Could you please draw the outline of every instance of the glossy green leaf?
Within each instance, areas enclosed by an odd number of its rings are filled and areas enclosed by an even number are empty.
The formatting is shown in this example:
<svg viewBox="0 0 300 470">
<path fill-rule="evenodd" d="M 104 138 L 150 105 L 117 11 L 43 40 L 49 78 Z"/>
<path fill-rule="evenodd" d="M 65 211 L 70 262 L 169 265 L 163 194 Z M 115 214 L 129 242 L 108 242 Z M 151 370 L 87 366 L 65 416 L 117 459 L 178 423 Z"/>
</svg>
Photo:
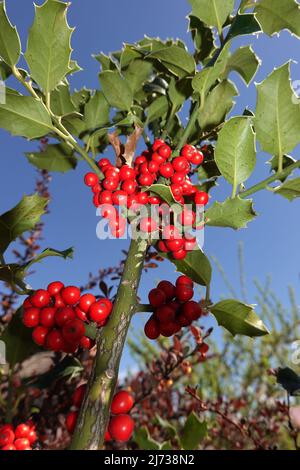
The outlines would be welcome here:
<svg viewBox="0 0 300 470">
<path fill-rule="evenodd" d="M 150 76 L 152 69 L 152 63 L 142 60 L 133 60 L 129 65 L 123 73 L 124 76 L 128 84 L 131 89 L 133 94 L 135 94 L 141 89 L 143 85 Z"/>
<path fill-rule="evenodd" d="M 251 46 L 243 46 L 236 50 L 229 58 L 226 65 L 225 76 L 227 76 L 230 72 L 234 71 L 238 73 L 243 79 L 248 86 L 256 74 L 258 69 L 261 62 L 252 49 Z"/>
<path fill-rule="evenodd" d="M 148 188 L 146 190 L 157 195 L 165 202 L 169 205 L 173 205 L 177 204 L 172 194 L 170 186 L 169 186 L 162 184 L 154 184 Z"/>
<path fill-rule="evenodd" d="M 263 336 L 270 333 L 266 327 L 256 314 L 252 306 L 233 299 L 228 299 L 219 302 L 210 308 L 211 311 L 218 321 L 218 324 L 226 329 L 234 336 L 238 334 L 253 337 Z"/>
<path fill-rule="evenodd" d="M 47 135 L 53 128 L 51 119 L 46 109 L 39 101 L 32 97 L 28 96 L 20 96 L 6 89 L 6 100 L 5 104 L 0 104 L 0 126 L 8 131 L 13 135 L 22 136 L 31 139 L 38 138 Z"/>
<path fill-rule="evenodd" d="M 222 82 L 212 89 L 212 90 L 208 95 L 206 99 L 204 108 L 199 112 L 199 116 L 198 121 L 202 130 L 205 130 L 217 127 L 221 123 L 225 120 L 226 115 L 230 112 L 234 105 L 234 97 L 238 96 L 238 91 L 234 84 L 227 80 L 223 80 Z"/>
<path fill-rule="evenodd" d="M 218 28 L 219 34 L 222 30 L 222 27 L 233 10 L 234 8 L 234 0 L 188 0 L 192 7 L 192 14 L 197 17 L 202 21 L 209 26 Z"/>
<path fill-rule="evenodd" d="M 185 79 L 178 81 L 172 76 L 168 88 L 168 96 L 172 104 L 172 112 L 174 113 L 180 110 L 184 103 L 189 97 L 192 93 L 191 80 Z"/>
<path fill-rule="evenodd" d="M 76 111 L 76 107 L 72 101 L 69 86 L 66 84 L 62 84 L 57 86 L 57 87 L 51 94 L 51 108 L 52 112 L 58 116 L 62 116 L 70 114 Z"/>
<path fill-rule="evenodd" d="M 80 90 L 74 92 L 71 97 L 72 101 L 78 112 L 83 112 L 85 104 L 90 100 L 92 93 L 92 91 L 84 87 Z"/>
<path fill-rule="evenodd" d="M 135 59 L 139 59 L 143 57 L 143 54 L 139 51 L 133 46 L 129 44 L 125 44 L 122 50 L 120 58 L 120 62 L 121 70 L 122 70 L 130 65 Z"/>
<path fill-rule="evenodd" d="M 12 74 L 12 70 L 11 70 L 10 66 L 8 66 L 5 62 L 0 59 L 0 80 L 4 81 L 8 79 Z"/>
<path fill-rule="evenodd" d="M 264 32 L 270 35 L 277 33 L 284 29 L 286 29 L 300 38 L 300 8 L 299 3 L 294 0 L 260 0 L 255 8 L 256 17 L 261 25 Z"/>
<path fill-rule="evenodd" d="M 169 71 L 180 78 L 182 78 L 185 76 L 194 74 L 195 70 L 195 61 L 193 57 L 186 49 L 174 44 L 155 51 L 149 54 L 147 58 L 159 60 Z"/>
<path fill-rule="evenodd" d="M 252 200 L 244 200 L 238 197 L 232 198 L 234 199 L 229 198 L 221 203 L 217 201 L 206 211 L 206 225 L 212 226 L 225 227 L 232 228 L 236 230 L 247 227 L 247 224 L 255 218 L 256 214 L 253 208 L 253 204 Z"/>
<path fill-rule="evenodd" d="M 18 62 L 20 57 L 21 51 L 21 46 L 19 36 L 16 28 L 12 26 L 7 16 L 6 11 L 5 2 L 1 0 L 0 5 L 0 56 L 7 65 L 11 66 L 15 66 Z"/>
<path fill-rule="evenodd" d="M 187 254 L 186 258 L 182 260 L 175 260 L 171 255 L 161 254 L 164 257 L 170 260 L 176 267 L 178 272 L 180 272 L 188 276 L 196 283 L 204 286 L 208 286 L 210 284 L 212 271 L 210 263 L 203 251 L 197 248 Z"/>
<path fill-rule="evenodd" d="M 11 242 L 15 240 L 18 236 L 27 231 L 33 229 L 45 212 L 45 208 L 49 200 L 36 194 L 31 196 L 24 196 L 20 202 L 12 209 L 0 216 L 0 252 L 3 254 Z"/>
<path fill-rule="evenodd" d="M 297 198 L 300 197 L 300 177 L 296 178 L 287 180 L 280 186 L 276 188 L 275 193 L 275 194 L 279 194 L 284 197 L 290 201 L 292 201 Z"/>
<path fill-rule="evenodd" d="M 45 151 L 39 152 L 31 152 L 25 154 L 29 162 L 36 167 L 40 169 L 46 170 L 50 172 L 61 172 L 63 173 L 75 169 L 77 165 L 77 160 L 75 156 L 74 158 L 74 153 L 70 147 L 64 144 L 48 144 Z"/>
<path fill-rule="evenodd" d="M 230 183 L 235 187 L 248 179 L 255 167 L 256 161 L 255 136 L 251 124 L 251 118 L 243 116 L 235 117 L 226 122 L 219 134 L 215 152 L 215 161 L 221 173 L 229 183 Z"/>
<path fill-rule="evenodd" d="M 228 34 L 226 38 L 227 41 L 235 37 L 245 35 L 253 34 L 261 32 L 261 27 L 254 14 L 252 12 L 248 14 L 238 14 L 232 24 L 229 30 Z"/>
<path fill-rule="evenodd" d="M 71 46 L 70 43 L 73 30 L 69 27 L 66 17 L 69 4 L 55 0 L 48 0 L 41 6 L 35 5 L 35 18 L 32 26 L 29 32 L 27 48 L 25 55 L 26 60 L 29 66 L 32 78 L 36 81 L 43 90 L 45 94 L 51 92 L 70 71 Z"/>
<path fill-rule="evenodd" d="M 277 173 L 279 169 L 279 160 L 278 156 L 275 156 L 271 158 L 268 163 L 271 165 L 271 171 L 275 173 Z M 283 169 L 285 169 L 294 164 L 296 161 L 294 158 L 289 155 L 284 155 L 282 165 Z M 289 176 L 289 174 L 281 178 L 277 178 L 282 182 L 284 182 Z"/>
<path fill-rule="evenodd" d="M 186 420 L 181 435 L 180 440 L 181 446 L 183 450 L 196 450 L 201 442 L 207 435 L 207 426 L 206 422 L 201 420 L 195 413 L 196 412 L 192 411 Z"/>
<path fill-rule="evenodd" d="M 100 83 L 101 83 L 102 90 L 106 99 L 111 106 L 117 108 L 121 110 L 125 110 L 129 111 L 133 103 L 133 94 L 131 89 L 129 85 L 125 79 L 121 75 L 118 71 L 104 71 L 99 74 Z"/>
<path fill-rule="evenodd" d="M 93 56 L 101 65 L 101 69 L 102 71 L 113 70 L 117 70 L 117 66 L 110 56 L 105 55 L 104 53 L 101 53 Z"/>
<path fill-rule="evenodd" d="M 293 370 L 290 368 L 287 367 L 283 368 L 278 368 L 276 372 L 277 383 L 278 383 L 287 391 L 289 395 L 294 396 L 300 396 L 300 376 Z"/>
<path fill-rule="evenodd" d="M 256 86 L 258 91 L 255 124 L 255 128 L 262 150 L 276 156 L 287 154 L 293 150 L 300 142 L 300 111 L 297 98 L 291 86 L 290 79 L 290 64 L 288 63 L 275 70 L 260 84 Z"/>
<path fill-rule="evenodd" d="M 194 43 L 196 51 L 195 56 L 197 61 L 202 61 L 210 57 L 216 46 L 215 45 L 214 36 L 212 28 L 206 26 L 200 19 L 196 17 L 191 15 L 189 18 L 189 29 L 191 33 Z"/>
<path fill-rule="evenodd" d="M 84 113 L 84 118 L 86 129 L 92 130 L 106 125 L 109 123 L 109 112 L 110 108 L 107 100 L 104 95 L 101 91 L 96 91 L 89 101 L 85 104 Z"/>
<path fill-rule="evenodd" d="M 140 450 L 161 450 L 165 449 L 165 443 L 159 444 L 161 443 L 157 442 L 150 436 L 149 431 L 147 427 L 143 426 L 143 427 L 138 428 L 135 430 L 132 440 L 138 445 Z"/>
<path fill-rule="evenodd" d="M 149 124 L 155 120 L 161 118 L 165 117 L 168 111 L 169 107 L 169 102 L 166 96 L 160 96 L 153 101 L 147 109 L 147 121 Z"/>
</svg>

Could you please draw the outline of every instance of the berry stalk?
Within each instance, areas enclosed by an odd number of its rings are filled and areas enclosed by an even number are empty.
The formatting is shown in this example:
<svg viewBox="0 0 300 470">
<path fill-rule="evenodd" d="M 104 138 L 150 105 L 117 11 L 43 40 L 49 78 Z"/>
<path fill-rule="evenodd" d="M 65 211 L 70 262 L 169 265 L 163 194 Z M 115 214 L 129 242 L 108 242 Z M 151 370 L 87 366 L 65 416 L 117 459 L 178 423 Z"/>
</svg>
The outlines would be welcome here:
<svg viewBox="0 0 300 470">
<path fill-rule="evenodd" d="M 88 382 L 87 389 L 80 411 L 70 447 L 71 450 L 96 450 L 102 447 L 109 419 L 111 403 L 117 381 L 120 362 L 128 330 L 132 317 L 136 310 L 137 298 L 137 292 L 143 267 L 148 242 L 144 240 L 132 240 L 125 265 L 123 275 L 120 282 L 113 310 L 106 326 L 99 334 L 97 341 L 97 353 L 95 357 L 91 374 Z"/>
</svg>

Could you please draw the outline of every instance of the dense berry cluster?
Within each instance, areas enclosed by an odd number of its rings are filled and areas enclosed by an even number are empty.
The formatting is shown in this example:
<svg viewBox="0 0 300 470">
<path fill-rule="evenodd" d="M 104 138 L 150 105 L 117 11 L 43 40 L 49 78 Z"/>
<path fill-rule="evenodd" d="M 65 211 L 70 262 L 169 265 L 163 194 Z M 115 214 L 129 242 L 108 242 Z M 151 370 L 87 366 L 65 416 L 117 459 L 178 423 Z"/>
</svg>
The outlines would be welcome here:
<svg viewBox="0 0 300 470">
<path fill-rule="evenodd" d="M 89 294 L 81 295 L 80 288 L 73 286 L 69 286 L 65 287 L 63 283 L 59 281 L 55 281 L 48 285 L 47 290 L 39 289 L 24 301 L 23 306 L 23 322 L 26 327 L 33 328 L 32 337 L 35 343 L 48 349 L 54 351 L 62 351 L 66 353 L 74 353 L 78 347 L 89 349 L 94 345 L 93 341 L 85 335 L 85 326 L 90 322 L 96 323 L 98 327 L 104 326 L 112 310 L 112 302 L 106 298 L 96 299 L 95 295 Z"/>
<path fill-rule="evenodd" d="M 7 424 L 0 427 L 0 450 L 18 450 L 22 451 L 27 450 L 32 450 L 32 446 L 36 443 L 37 437 L 34 424 L 30 422 L 19 424 L 15 429 L 12 424 Z"/>
<path fill-rule="evenodd" d="M 98 175 L 90 172 L 85 175 L 85 184 L 91 188 L 93 193 L 93 201 L 96 207 L 101 207 L 101 213 L 103 217 L 108 219 L 112 235 L 118 238 L 124 235 L 126 228 L 126 217 L 119 213 L 118 208 L 124 206 L 132 210 L 148 204 L 157 206 L 163 202 L 158 195 L 149 191 L 149 187 L 155 183 L 161 183 L 170 187 L 175 201 L 181 204 L 206 205 L 209 199 L 208 194 L 198 189 L 191 181 L 192 165 L 200 165 L 203 161 L 203 153 L 191 145 L 184 145 L 179 156 L 172 157 L 172 148 L 162 140 L 157 138 L 150 150 L 145 151 L 135 159 L 133 167 L 123 164 L 120 169 L 112 165 L 109 159 L 101 158 L 98 164 L 105 178 L 100 181 Z M 176 259 L 183 259 L 190 250 L 194 241 L 177 236 L 169 239 L 166 233 L 161 233 L 161 238 L 171 241 L 169 245 L 162 243 L 157 247 L 162 251 L 172 252 Z M 162 228 L 152 217 L 145 217 L 140 222 L 141 231 L 150 233 Z M 196 215 L 194 211 L 183 211 L 180 222 L 184 226 L 188 225 L 193 226 L 196 221 Z"/>
<path fill-rule="evenodd" d="M 193 282 L 189 277 L 182 275 L 176 281 L 175 287 L 171 282 L 164 280 L 159 283 L 157 287 L 149 292 L 149 300 L 150 304 L 153 308 L 154 313 L 147 322 L 145 326 L 145 333 L 148 338 L 153 340 L 158 338 L 160 334 L 166 337 L 170 337 L 180 331 L 182 327 L 190 326 L 194 321 L 200 318 L 204 313 L 198 302 L 192 300 L 194 295 Z"/>
<path fill-rule="evenodd" d="M 134 428 L 134 420 L 128 415 L 134 404 L 133 396 L 124 390 L 120 390 L 113 398 L 111 408 L 111 413 L 112 415 L 110 419 L 108 429 L 105 434 L 105 441 L 107 442 L 113 440 L 121 442 L 126 442 L 131 438 Z M 69 433 L 73 434 L 76 424 L 78 416 L 78 408 L 80 408 L 86 389 L 86 384 L 83 384 L 76 389 L 72 397 L 72 401 L 73 407 L 77 409 L 69 413 L 66 418 L 66 426 Z"/>
</svg>

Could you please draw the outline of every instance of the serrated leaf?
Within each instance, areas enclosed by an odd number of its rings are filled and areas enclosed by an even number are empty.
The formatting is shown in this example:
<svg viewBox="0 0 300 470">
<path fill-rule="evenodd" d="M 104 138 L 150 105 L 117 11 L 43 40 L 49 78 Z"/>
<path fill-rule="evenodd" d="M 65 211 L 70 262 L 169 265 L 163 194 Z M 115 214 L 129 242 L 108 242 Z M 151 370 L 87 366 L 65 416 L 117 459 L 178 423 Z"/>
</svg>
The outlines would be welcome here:
<svg viewBox="0 0 300 470">
<path fill-rule="evenodd" d="M 51 108 L 52 112 L 58 116 L 62 116 L 70 114 L 76 111 L 76 108 L 74 104 L 71 99 L 70 90 L 68 84 L 62 84 L 57 86 L 57 87 L 51 94 Z"/>
<path fill-rule="evenodd" d="M 251 305 L 248 305 L 234 299 L 226 299 L 214 305 L 210 309 L 211 311 L 218 321 L 218 324 L 226 329 L 234 336 L 238 334 L 253 337 L 263 336 L 270 333 L 266 327 L 256 314 Z"/>
<path fill-rule="evenodd" d="M 81 134 L 84 132 L 85 128 L 85 124 L 80 114 L 76 113 L 74 113 L 67 115 L 63 116 L 62 121 L 62 123 L 67 130 L 74 136 L 81 137 Z"/>
<path fill-rule="evenodd" d="M 230 72 L 235 71 L 241 76 L 248 86 L 256 74 L 259 66 L 260 65 L 260 61 L 250 46 L 244 46 L 236 50 L 229 58 L 226 65 L 225 75 L 227 76 Z"/>
<path fill-rule="evenodd" d="M 225 227 L 232 228 L 236 230 L 247 227 L 247 224 L 255 218 L 256 214 L 253 208 L 253 200 L 244 200 L 239 197 L 232 198 L 228 198 L 223 203 L 216 201 L 213 205 L 209 207 L 205 214 L 206 220 L 206 225 L 212 226 Z"/>
<path fill-rule="evenodd" d="M 182 260 L 175 260 L 171 255 L 167 254 L 162 254 L 160 255 L 168 259 L 176 266 L 178 272 L 180 272 L 186 275 L 192 279 L 196 283 L 204 286 L 208 286 L 210 284 L 212 271 L 210 263 L 203 251 L 198 248 L 190 252 L 188 252 L 187 256 Z"/>
<path fill-rule="evenodd" d="M 72 259 L 74 254 L 74 250 L 73 248 L 69 248 L 65 250 L 62 251 L 51 248 L 47 248 L 44 250 L 39 254 L 38 254 L 32 259 L 23 266 L 23 270 L 29 269 L 28 268 L 28 267 L 41 261 L 45 258 L 52 257 L 60 257 L 66 260 L 68 258 Z"/>
<path fill-rule="evenodd" d="M 99 77 L 103 93 L 106 99 L 110 105 L 117 108 L 121 110 L 125 110 L 129 111 L 133 103 L 133 94 L 131 88 L 125 80 L 118 71 L 108 71 L 100 72 Z"/>
<path fill-rule="evenodd" d="M 279 368 L 276 373 L 277 383 L 278 383 L 292 396 L 299 396 L 300 394 L 300 376 L 294 371 L 290 368 L 286 367 L 287 368 Z"/>
<path fill-rule="evenodd" d="M 46 109 L 39 101 L 32 97 L 28 96 L 21 96 L 6 89 L 5 104 L 0 104 L 0 127 L 7 130 L 13 135 L 22 136 L 31 139 L 39 138 L 48 134 L 53 128 L 51 119 Z"/>
<path fill-rule="evenodd" d="M 205 421 L 200 420 L 193 410 L 186 420 L 185 424 L 182 431 L 180 439 L 181 447 L 185 450 L 196 450 L 201 442 L 207 435 L 207 425 Z"/>
<path fill-rule="evenodd" d="M 45 213 L 45 208 L 49 200 L 36 194 L 31 196 L 24 196 L 20 202 L 12 209 L 0 216 L 0 252 L 4 253 L 10 243 L 16 239 L 16 237 L 29 230 L 33 229 L 39 221 L 41 216 Z"/>
<path fill-rule="evenodd" d="M 174 113 L 180 110 L 184 103 L 192 93 L 191 80 L 187 79 L 177 80 L 172 76 L 168 88 L 168 96 L 172 104 L 172 112 Z"/>
<path fill-rule="evenodd" d="M 144 60 L 137 59 L 132 61 L 123 73 L 126 80 L 134 95 L 141 89 L 143 85 L 150 76 L 152 69 L 152 64 Z"/>
<path fill-rule="evenodd" d="M 49 171 L 60 172 L 64 173 L 70 170 L 74 170 L 77 165 L 77 160 L 72 149 L 64 144 L 48 144 L 45 150 L 40 152 L 29 152 L 25 154 L 29 162 L 37 168 Z"/>
<path fill-rule="evenodd" d="M 155 120 L 161 118 L 165 117 L 168 111 L 169 107 L 169 102 L 166 96 L 161 96 L 159 97 L 153 101 L 147 109 L 147 121 L 149 124 Z"/>
<path fill-rule="evenodd" d="M 88 102 L 91 97 L 92 91 L 84 87 L 80 90 L 76 91 L 72 94 L 71 99 L 73 103 L 77 110 L 77 111 L 82 112 L 84 109 L 85 104 Z"/>
<path fill-rule="evenodd" d="M 104 53 L 100 53 L 92 56 L 101 64 L 101 69 L 102 71 L 111 70 L 117 70 L 117 66 L 110 56 L 104 54 Z"/>
<path fill-rule="evenodd" d="M 188 0 L 192 7 L 192 14 L 197 17 L 202 21 L 209 26 L 217 28 L 219 33 L 222 31 L 222 27 L 233 10 L 234 8 L 234 0 Z"/>
<path fill-rule="evenodd" d="M 129 44 L 125 44 L 122 50 L 120 58 L 120 64 L 121 70 L 122 70 L 130 65 L 132 61 L 143 57 L 143 54 L 139 51 L 133 46 Z"/>
<path fill-rule="evenodd" d="M 12 26 L 7 16 L 5 4 L 5 1 L 1 1 L 0 4 L 0 56 L 7 65 L 11 66 L 15 66 L 18 62 L 20 57 L 21 52 L 21 48 L 20 39 L 16 27 Z"/>
<path fill-rule="evenodd" d="M 228 41 L 237 36 L 253 34 L 261 32 L 261 27 L 254 14 L 250 13 L 248 14 L 238 14 L 232 24 L 228 32 L 226 39 Z"/>
<path fill-rule="evenodd" d="M 5 343 L 6 351 L 6 359 L 10 366 L 10 367 L 14 367 L 18 363 L 22 362 L 29 357 L 40 350 L 37 345 L 33 342 L 32 337 L 32 331 L 24 326 L 22 322 L 22 309 L 19 309 L 15 314 L 10 322 L 0 337 L 0 340 Z"/>
<path fill-rule="evenodd" d="M 174 438 L 176 435 L 177 437 L 177 431 L 175 427 L 168 421 L 164 419 L 158 415 L 155 416 L 155 417 L 159 424 L 164 430 L 168 432 L 171 437 Z"/>
<path fill-rule="evenodd" d="M 73 30 L 69 27 L 66 17 L 67 11 L 69 4 L 55 0 L 48 0 L 41 6 L 35 5 L 35 18 L 32 26 L 29 32 L 27 48 L 25 55 L 32 77 L 39 85 L 43 90 L 45 94 L 51 92 L 70 71 L 71 46 L 70 43 Z"/>
<path fill-rule="evenodd" d="M 195 70 L 195 62 L 193 56 L 184 48 L 174 44 L 155 51 L 149 54 L 146 58 L 152 59 L 156 59 L 160 61 L 169 71 L 180 78 L 190 75 L 194 74 Z"/>
<path fill-rule="evenodd" d="M 140 450 L 160 450 L 161 448 L 160 444 L 153 439 L 151 437 L 147 428 L 143 426 L 143 427 L 136 429 L 132 438 L 135 443 L 139 446 Z"/>
<path fill-rule="evenodd" d="M 110 108 L 107 100 L 104 95 L 101 91 L 96 91 L 95 93 L 85 105 L 84 112 L 84 120 L 86 125 L 86 129 L 90 130 L 90 131 L 103 126 L 107 125 L 109 121 L 109 112 Z"/>
<path fill-rule="evenodd" d="M 191 15 L 189 18 L 189 29 L 191 33 L 194 43 L 196 51 L 195 54 L 196 61 L 202 61 L 207 58 L 211 56 L 212 53 L 215 48 L 214 36 L 212 28 L 206 26 L 200 19 L 196 17 Z"/>
<path fill-rule="evenodd" d="M 297 198 L 300 197 L 300 177 L 292 179 L 288 180 L 280 186 L 275 189 L 275 194 L 279 194 L 281 195 L 290 201 L 292 201 Z"/>
<path fill-rule="evenodd" d="M 294 164 L 296 161 L 294 158 L 288 155 L 284 155 L 283 158 L 282 164 L 282 168 L 285 169 Z M 279 160 L 278 156 L 275 156 L 268 162 L 271 166 L 271 171 L 275 173 L 277 173 L 279 169 Z M 290 176 L 288 175 L 285 176 L 281 178 L 277 178 L 282 182 L 283 182 Z"/>
<path fill-rule="evenodd" d="M 262 150 L 276 156 L 283 155 L 292 151 L 300 143 L 300 114 L 298 101 L 290 83 L 290 64 L 287 63 L 272 72 L 261 84 L 257 85 L 257 93 L 258 91 L 255 124 L 255 128 Z"/>
<path fill-rule="evenodd" d="M 286 29 L 300 38 L 300 5 L 294 0 L 260 0 L 255 9 L 256 16 L 264 32 L 270 35 L 277 33 L 284 29 Z"/>
<path fill-rule="evenodd" d="M 199 112 L 199 116 L 198 120 L 201 130 L 205 130 L 217 127 L 221 123 L 225 120 L 226 115 L 230 112 L 233 107 L 235 102 L 234 102 L 233 98 L 238 95 L 238 90 L 232 82 L 224 80 L 219 84 L 213 88 L 206 98 L 205 105 L 201 112 Z"/>
<path fill-rule="evenodd" d="M 6 64 L 5 62 L 0 59 L 0 80 L 4 81 L 8 79 L 12 74 L 12 72 L 11 67 Z"/>
<path fill-rule="evenodd" d="M 170 186 L 169 186 L 162 184 L 153 184 L 146 190 L 157 195 L 165 202 L 170 206 L 177 204 L 173 196 Z"/>
<path fill-rule="evenodd" d="M 251 118 L 243 116 L 235 117 L 226 122 L 219 134 L 215 152 L 215 161 L 221 173 L 229 183 L 230 183 L 235 187 L 248 179 L 255 167 L 256 161 L 255 136 L 251 124 Z"/>
</svg>

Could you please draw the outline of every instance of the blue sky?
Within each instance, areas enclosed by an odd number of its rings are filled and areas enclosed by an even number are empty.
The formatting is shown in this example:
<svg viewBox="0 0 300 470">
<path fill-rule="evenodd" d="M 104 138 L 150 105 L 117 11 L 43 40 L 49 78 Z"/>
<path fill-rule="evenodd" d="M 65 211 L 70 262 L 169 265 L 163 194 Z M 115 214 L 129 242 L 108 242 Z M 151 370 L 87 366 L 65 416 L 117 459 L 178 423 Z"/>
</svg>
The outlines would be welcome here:
<svg viewBox="0 0 300 470">
<path fill-rule="evenodd" d="M 134 42 L 145 35 L 182 38 L 191 47 L 186 17 L 190 10 L 188 2 L 184 0 L 154 0 L 147 2 L 138 0 L 122 1 L 76 0 L 70 7 L 69 24 L 76 27 L 72 42 L 75 57 L 84 70 L 72 78 L 72 87 L 79 88 L 83 86 L 98 88 L 98 64 L 90 55 L 102 51 L 106 53 L 120 49 L 123 42 Z M 299 277 L 299 199 L 292 203 L 268 192 L 262 192 L 254 196 L 255 208 L 259 215 L 247 230 L 235 232 L 229 229 L 207 228 L 205 234 L 205 250 L 207 254 L 217 256 L 234 285 L 238 282 L 237 246 L 239 241 L 243 241 L 245 250 L 245 262 L 248 281 L 249 301 L 254 303 L 254 292 L 251 279 L 256 278 L 264 279 L 267 274 L 271 274 L 274 288 L 283 301 L 287 299 L 287 284 L 298 287 Z M 52 258 L 39 265 L 36 273 L 29 280 L 34 288 L 42 287 L 52 280 L 60 279 L 69 284 L 80 284 L 85 281 L 89 272 L 95 272 L 100 267 L 107 267 L 118 263 L 122 249 L 127 248 L 128 242 L 112 241 L 99 241 L 95 235 L 97 221 L 94 208 L 90 201 L 90 194 L 81 181 L 86 170 L 85 164 L 79 164 L 78 171 L 65 174 L 54 174 L 51 189 L 53 199 L 50 207 L 51 213 L 46 220 L 43 249 L 49 246 L 61 250 L 73 245 L 75 249 L 75 260 L 66 262 Z M 10 135 L 0 129 L 1 158 L 0 189 L 0 213 L 4 212 L 15 205 L 23 195 L 32 193 L 36 174 L 35 169 L 27 163 L 24 152 L 34 150 L 36 144 Z M 233 48 L 250 42 L 263 63 L 255 79 L 258 83 L 276 67 L 291 59 L 296 62 L 292 64 L 292 80 L 300 80 L 300 42 L 285 31 L 279 37 L 271 38 L 261 35 L 257 41 L 253 36 L 234 41 Z M 33 21 L 33 0 L 7 0 L 7 9 L 12 22 L 17 25 L 22 41 L 24 52 L 26 32 Z M 242 112 L 245 107 L 255 108 L 256 92 L 254 83 L 248 88 L 234 74 L 232 77 L 239 87 L 240 93 L 234 113 Z M 166 262 L 160 269 L 144 276 L 140 291 L 143 300 L 156 279 L 167 278 L 176 279 L 172 265 Z M 258 149 L 256 171 L 249 181 L 250 185 L 268 176 L 269 168 L 266 164 L 269 157 Z M 215 269 L 213 278 L 212 293 L 215 300 L 226 291 L 223 283 Z M 212 192 L 213 199 L 223 200 L 229 193 L 229 188 L 224 184 Z M 141 328 L 141 319 L 135 319 L 134 327 Z M 126 353 L 123 363 L 130 365 L 130 359 Z"/>
</svg>

